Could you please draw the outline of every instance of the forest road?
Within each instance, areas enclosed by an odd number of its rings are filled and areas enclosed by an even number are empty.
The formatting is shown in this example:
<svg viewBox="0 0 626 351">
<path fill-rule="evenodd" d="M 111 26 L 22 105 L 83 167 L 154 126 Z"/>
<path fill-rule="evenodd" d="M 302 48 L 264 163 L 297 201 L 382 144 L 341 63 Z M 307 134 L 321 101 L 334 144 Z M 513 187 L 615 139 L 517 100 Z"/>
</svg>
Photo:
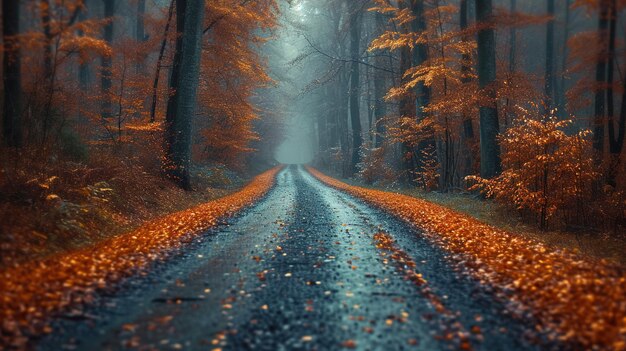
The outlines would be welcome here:
<svg viewBox="0 0 626 351">
<path fill-rule="evenodd" d="M 55 332 L 39 341 L 37 348 L 41 350 L 157 349 L 226 350 L 285 350 L 300 349 L 323 350 L 357 349 L 366 350 L 501 350 L 536 349 L 525 338 L 527 326 L 506 314 L 505 309 L 486 289 L 465 275 L 459 274 L 447 260 L 443 251 L 424 239 L 416 229 L 348 195 L 324 185 L 300 166 L 288 166 L 279 173 L 274 188 L 258 203 L 203 235 L 172 259 L 155 265 L 148 275 L 129 279 L 117 292 L 101 297 L 85 316 L 58 318 L 54 323 Z M 387 248 L 378 246 L 374 236 L 380 233 L 393 237 L 396 256 Z M 412 269 L 424 278 L 419 284 L 406 278 L 411 268 L 410 259 L 417 265 Z M 406 265 L 399 263 L 398 256 L 404 257 Z"/>
</svg>

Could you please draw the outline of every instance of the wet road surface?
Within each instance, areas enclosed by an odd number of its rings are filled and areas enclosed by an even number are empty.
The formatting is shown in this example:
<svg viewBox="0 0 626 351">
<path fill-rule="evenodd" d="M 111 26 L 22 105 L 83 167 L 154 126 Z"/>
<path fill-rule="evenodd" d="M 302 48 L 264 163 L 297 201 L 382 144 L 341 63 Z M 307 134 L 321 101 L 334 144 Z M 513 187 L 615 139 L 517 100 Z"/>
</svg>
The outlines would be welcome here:
<svg viewBox="0 0 626 351">
<path fill-rule="evenodd" d="M 153 349 L 226 350 L 286 350 L 297 349 L 320 350 L 354 349 L 367 350 L 513 350 L 538 348 L 526 341 L 525 325 L 506 314 L 503 305 L 495 300 L 485 288 L 454 270 L 442 251 L 422 238 L 419 232 L 396 219 L 348 195 L 323 185 L 302 167 L 291 166 L 278 173 L 276 186 L 259 203 L 211 231 L 201 235 L 183 251 L 167 262 L 156 264 L 148 275 L 130 279 L 119 289 L 101 298 L 83 314 L 60 316 L 53 325 L 55 332 L 38 343 L 39 350 Z M 376 241 L 381 235 L 394 240 L 391 248 Z"/>
</svg>

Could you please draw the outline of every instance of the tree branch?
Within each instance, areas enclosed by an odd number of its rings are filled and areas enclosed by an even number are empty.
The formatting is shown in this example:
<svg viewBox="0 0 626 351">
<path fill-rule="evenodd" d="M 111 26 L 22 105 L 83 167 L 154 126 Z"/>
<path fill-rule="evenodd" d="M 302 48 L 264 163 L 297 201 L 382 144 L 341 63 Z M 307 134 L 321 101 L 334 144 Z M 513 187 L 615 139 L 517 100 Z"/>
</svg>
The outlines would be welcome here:
<svg viewBox="0 0 626 351">
<path fill-rule="evenodd" d="M 360 60 L 351 59 L 335 57 L 323 51 L 317 47 L 311 42 L 307 36 L 304 36 L 305 40 L 307 41 L 311 48 L 321 55 L 335 61 L 346 63 L 351 63 L 355 62 L 374 69 L 379 70 L 393 74 L 396 74 L 396 72 L 392 70 L 382 67 L 377 66 Z"/>
<path fill-rule="evenodd" d="M 228 14 L 229 13 L 224 13 L 216 18 L 204 29 L 203 34 L 205 34 L 209 31 L 219 22 L 225 18 Z M 240 3 L 239 6 L 243 6 L 247 4 L 250 0 L 245 0 Z"/>
</svg>

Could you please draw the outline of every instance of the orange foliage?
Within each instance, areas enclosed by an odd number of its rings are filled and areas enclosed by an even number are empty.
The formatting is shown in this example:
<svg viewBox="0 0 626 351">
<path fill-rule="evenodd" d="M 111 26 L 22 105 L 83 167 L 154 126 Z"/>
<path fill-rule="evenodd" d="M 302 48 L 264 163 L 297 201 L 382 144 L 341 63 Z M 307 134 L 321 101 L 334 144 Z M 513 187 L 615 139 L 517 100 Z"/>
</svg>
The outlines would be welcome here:
<svg viewBox="0 0 626 351">
<path fill-rule="evenodd" d="M 235 167 L 239 162 L 242 154 L 254 151 L 249 146 L 251 142 L 258 140 L 258 136 L 254 129 L 254 121 L 259 118 L 259 109 L 252 101 L 257 90 L 274 83 L 266 72 L 266 62 L 259 54 L 259 47 L 271 38 L 270 33 L 277 25 L 278 6 L 275 0 L 252 1 L 234 5 L 232 0 L 207 1 L 207 26 L 213 25 L 207 34 L 208 38 L 203 48 L 201 79 L 199 87 L 198 100 L 204 118 L 198 121 L 201 139 L 195 151 L 196 158 L 209 159 Z"/>
<path fill-rule="evenodd" d="M 467 178 L 477 182 L 471 189 L 480 189 L 489 197 L 494 197 L 505 204 L 512 204 L 521 210 L 529 210 L 538 216 L 541 226 L 545 228 L 548 220 L 558 214 L 568 210 L 573 211 L 580 208 L 585 201 L 591 201 L 592 184 L 599 176 L 594 167 L 591 150 L 590 131 L 584 130 L 569 136 L 564 130 L 573 122 L 569 120 L 559 121 L 554 115 L 540 120 L 524 117 L 518 119 L 513 127 L 509 128 L 500 138 L 503 171 L 500 175 L 492 179 L 483 179 L 474 175 Z M 583 216 L 582 212 L 576 216 Z"/>
<path fill-rule="evenodd" d="M 522 238 L 480 222 L 468 216 L 429 202 L 404 195 L 351 186 L 324 175 L 316 170 L 309 169 L 315 176 L 326 184 L 347 192 L 392 213 L 396 214 L 405 221 L 422 229 L 427 238 L 450 253 L 452 261 L 467 268 L 472 275 L 482 283 L 493 286 L 515 315 L 523 316 L 529 312 L 538 322 L 537 329 L 552 339 L 577 345 L 581 349 L 608 349 L 623 350 L 626 346 L 626 306 L 623 302 L 626 291 L 626 277 L 622 270 L 603 261 L 591 261 L 569 252 L 553 249 L 534 241 Z"/>
<path fill-rule="evenodd" d="M 93 301 L 95 292 L 147 268 L 150 263 L 167 258 L 171 253 L 193 239 L 198 234 L 215 225 L 219 218 L 232 215 L 262 197 L 272 186 L 279 168 L 275 168 L 258 176 L 241 191 L 187 210 L 172 214 L 151 222 L 137 230 L 105 241 L 93 247 L 55 256 L 40 262 L 31 262 L 1 271 L 0 288 L 2 295 L 0 301 L 0 317 L 2 321 L 2 337 L 0 345 L 24 348 L 27 341 L 26 336 L 36 335 L 50 329 L 45 323 L 50 315 Z"/>
</svg>

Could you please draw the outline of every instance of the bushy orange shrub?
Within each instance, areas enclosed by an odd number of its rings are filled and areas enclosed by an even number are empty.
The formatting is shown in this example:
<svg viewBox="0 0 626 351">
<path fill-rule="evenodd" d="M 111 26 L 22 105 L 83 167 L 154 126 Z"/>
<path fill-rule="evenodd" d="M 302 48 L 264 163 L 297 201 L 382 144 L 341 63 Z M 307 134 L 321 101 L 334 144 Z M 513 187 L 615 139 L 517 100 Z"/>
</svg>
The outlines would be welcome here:
<svg viewBox="0 0 626 351">
<path fill-rule="evenodd" d="M 487 197 L 492 197 L 504 204 L 513 204 L 517 209 L 529 211 L 536 216 L 542 228 L 546 227 L 549 220 L 559 215 L 564 219 L 574 211 L 582 215 L 587 202 L 591 200 L 593 183 L 600 176 L 594 167 L 591 149 L 590 131 L 583 130 L 573 134 L 565 133 L 572 120 L 559 120 L 554 116 L 541 119 L 534 119 L 526 117 L 519 118 L 514 126 L 507 130 L 500 138 L 503 171 L 500 175 L 492 179 L 484 179 L 477 176 L 471 176 L 467 179 L 476 183 L 470 189 L 482 191 Z"/>
</svg>

